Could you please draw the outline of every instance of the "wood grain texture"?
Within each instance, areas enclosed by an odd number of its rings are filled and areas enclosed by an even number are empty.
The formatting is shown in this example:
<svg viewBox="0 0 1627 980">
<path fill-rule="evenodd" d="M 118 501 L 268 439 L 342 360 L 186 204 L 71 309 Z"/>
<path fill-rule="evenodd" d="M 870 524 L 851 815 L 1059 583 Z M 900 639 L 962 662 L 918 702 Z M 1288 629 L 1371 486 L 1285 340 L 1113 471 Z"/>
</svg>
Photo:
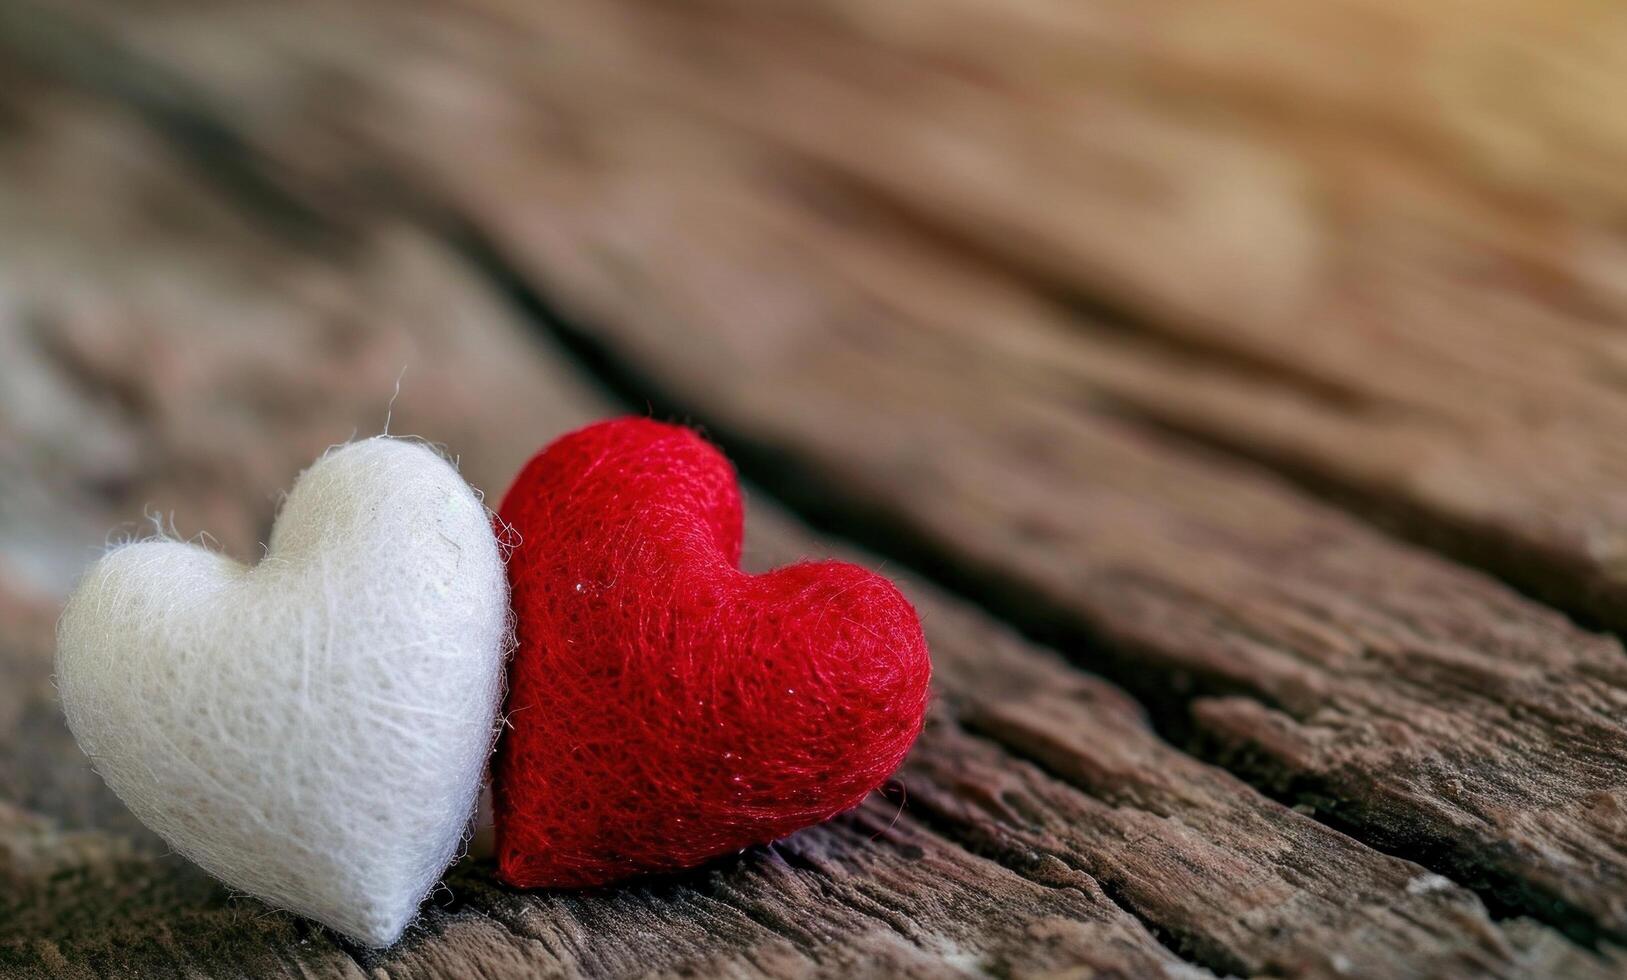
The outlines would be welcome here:
<svg viewBox="0 0 1627 980">
<path fill-rule="evenodd" d="M 566 67 L 511 73 L 526 94 L 546 97 L 621 149 L 602 170 L 668 142 L 677 115 L 745 156 L 744 168 L 824 170 L 989 266 L 1024 298 L 1049 308 L 1036 325 L 1001 319 L 1031 345 L 1065 346 L 1069 333 L 1118 348 L 1151 384 L 1071 364 L 1071 376 L 1193 436 L 1265 459 L 1555 601 L 1617 626 L 1627 624 L 1622 555 L 1623 299 L 1620 168 L 1627 146 L 1611 95 L 1627 84 L 1627 19 L 1595 4 L 1505 2 L 1464 10 L 1383 0 L 1350 0 L 1303 11 L 1284 3 L 1034 4 L 996 15 L 964 3 L 917 3 L 880 15 L 853 4 L 713 3 L 679 13 L 633 2 L 576 4 L 542 19 L 520 3 L 484 3 L 507 28 L 584 51 Z M 1195 364 L 1209 377 L 1199 398 L 1177 382 Z M 975 311 L 988 324 L 1009 308 L 999 302 Z"/>
<path fill-rule="evenodd" d="M 1389 542 L 1272 481 L 1170 443 L 1144 424 L 1131 394 L 1161 390 L 1242 398 L 1246 389 L 1180 347 L 1139 354 L 1137 341 L 1077 344 L 1051 320 L 1052 308 L 992 270 L 830 181 L 809 176 L 751 141 L 695 122 L 568 104 L 552 114 L 553 138 L 576 153 L 533 157 L 526 172 L 470 159 L 440 175 L 479 225 L 498 236 L 516 273 L 562 304 L 629 370 L 746 447 L 773 448 L 761 469 L 784 472 L 775 489 L 871 522 L 1017 616 L 1090 641 L 1081 654 L 1157 703 L 1198 698 L 1189 721 L 1220 757 L 1275 790 L 1320 808 L 1327 818 L 1487 889 L 1505 902 L 1581 932 L 1620 936 L 1627 925 L 1620 822 L 1622 661 L 1619 644 L 1581 631 L 1483 579 Z M 1337 388 L 1273 399 L 1269 387 L 1249 405 L 1261 419 L 1291 418 L 1307 401 L 1352 400 Z M 1092 371 L 1118 386 L 1107 390 L 1078 383 Z M 1191 396 L 1194 413 L 1210 411 L 1215 400 Z"/>
<path fill-rule="evenodd" d="M 1420 5 L 1394 0 L 1339 0 L 1306 12 L 1290 3 L 1032 3 L 998 13 L 961 0 L 912 0 L 879 13 L 847 0 L 806 4 L 713 1 L 674 9 L 627 0 L 578 0 L 542 9 L 508 0 L 412 5 L 410 16 L 374 17 L 365 5 L 299 13 L 170 5 L 160 14 L 79 0 L 67 6 L 176 85 L 152 83 L 146 104 L 214 113 L 327 205 L 377 198 L 378 159 L 401 186 L 574 254 L 569 262 L 622 261 L 564 231 L 573 210 L 612 210 L 620 239 L 665 233 L 646 212 L 669 209 L 669 181 L 690 181 L 712 209 L 760 208 L 736 171 L 795 201 L 809 172 L 858 194 L 860 211 L 890 212 L 905 229 L 863 231 L 876 251 L 901 252 L 933 282 L 987 279 L 960 317 L 996 323 L 1023 349 L 1091 352 L 1046 363 L 1044 372 L 1202 441 L 1267 461 L 1311 486 L 1564 607 L 1618 628 L 1627 625 L 1622 377 L 1627 361 L 1620 170 L 1627 148 L 1612 96 L 1627 83 L 1627 23 L 1612 7 L 1576 0 Z M 31 54 L 52 48 L 80 77 L 106 78 L 104 59 L 24 33 Z M 622 272 L 657 274 L 682 255 L 668 246 Z M 618 178 L 617 198 L 599 199 L 585 186 Z"/>
<path fill-rule="evenodd" d="M 138 128 L 94 105 L 31 92 L 29 142 L 0 165 L 28 195 L 0 194 L 13 235 L 3 236 L 28 262 L 11 264 L 0 333 L 17 356 L 0 365 L 5 390 L 27 385 L 40 411 L 8 406 L 0 495 L 30 502 L 6 529 L 54 528 L 0 552 L 19 571 L 0 594 L 5 685 L 0 712 L 12 732 L 0 756 L 0 976 L 285 976 L 296 977 L 529 975 L 922 976 L 1072 972 L 1087 976 L 1206 975 L 1174 955 L 1083 874 L 1064 884 L 1035 882 L 942 838 L 883 798 L 832 824 L 691 875 L 593 894 L 522 894 L 494 886 L 490 860 L 471 860 L 452 873 L 406 941 L 383 954 L 354 950 L 322 930 L 228 893 L 134 825 L 77 754 L 59 715 L 49 677 L 59 568 L 71 571 L 95 555 L 97 541 L 77 529 L 132 524 L 157 506 L 183 535 L 212 530 L 225 550 L 252 561 L 283 486 L 327 444 L 382 425 L 392 407 L 394 429 L 449 443 L 476 485 L 498 488 L 540 442 L 607 409 L 570 370 L 517 326 L 445 246 L 401 228 L 311 256 L 276 234 L 242 226 L 233 202 L 200 189 Z M 101 438 L 66 439 L 61 420 L 75 419 Z M 75 153 L 86 134 L 103 142 L 98 154 Z M 395 391 L 396 358 L 406 358 L 409 375 Z"/>
<path fill-rule="evenodd" d="M 1609 972 L 1623 967 L 1613 951 L 1607 966 L 1530 922 L 1493 924 L 1469 891 L 1410 862 L 1383 855 L 1297 811 L 1267 799 L 1232 775 L 1185 755 L 1154 734 L 1141 707 L 1123 691 L 1036 647 L 929 585 L 905 578 L 905 588 L 923 611 L 940 691 L 932 722 L 900 777 L 912 811 L 946 834 L 1041 881 L 1061 882 L 1082 871 L 1184 953 L 1219 972 L 1243 975 L 1530 975 Z M 823 551 L 816 542 L 761 507 L 754 509 L 748 562 L 763 567 Z"/>
<path fill-rule="evenodd" d="M 0 109 L 0 276 L 0 671 L 0 717 L 23 733 L 0 753 L 0 973 L 76 975 L 943 975 L 1620 975 L 1627 928 L 1626 665 L 1619 645 L 1450 562 L 1384 537 L 1275 478 L 1189 443 L 1241 452 L 1386 515 L 1566 605 L 1608 618 L 1615 607 L 1613 398 L 1609 330 L 1533 327 L 1574 313 L 1575 278 L 1513 298 L 1458 281 L 1493 246 L 1540 265 L 1554 256 L 1501 225 L 1516 208 L 1612 208 L 1607 132 L 1497 156 L 1548 116 L 1506 115 L 1444 135 L 1454 119 L 1372 61 L 1430 57 L 1457 29 L 1431 12 L 1351 0 L 1318 15 L 1249 18 L 1218 4 L 1156 6 L 1163 29 L 1138 37 L 1128 7 L 1030 8 L 991 20 L 966 6 L 700 4 L 680 18 L 634 3 L 563 3 L 544 22 L 513 6 L 416 3 L 389 17 L 365 7 L 124 10 L 75 0 L 54 13 L 0 15 L 0 45 L 15 54 Z M 494 492 L 543 439 L 611 408 L 574 365 L 526 332 L 541 324 L 598 360 L 627 399 L 709 422 L 774 493 L 911 561 L 1066 652 L 1062 660 L 927 584 L 910 585 L 932 633 L 941 701 L 896 793 L 830 825 L 695 874 L 592 895 L 519 894 L 492 885 L 487 861 L 465 862 L 404 945 L 375 956 L 225 892 L 156 847 L 87 771 L 58 722 L 47 675 L 55 599 L 112 528 L 137 528 L 148 511 L 251 559 L 293 474 L 325 446 L 384 424 L 452 446 L 474 484 Z M 1280 96 L 1236 76 L 1270 31 L 1327 48 L 1335 24 L 1363 38 L 1350 62 L 1258 65 L 1304 84 Z M 752 549 L 760 562 L 830 547 L 759 508 Z M 1375 137 L 1351 199 L 1301 214 L 1297 194 L 1342 192 L 1334 147 Z M 1087 106 L 1034 99 L 1093 37 L 1093 57 Z M 1291 123 L 1332 105 L 1363 125 L 1300 143 Z M 1475 43 L 1511 38 L 1533 25 L 1508 3 L 1475 24 Z M 1390 53 L 1380 26 L 1438 47 Z M 981 44 L 941 26 L 977 22 Z"/>
<path fill-rule="evenodd" d="M 1076 643 L 1074 654 L 1172 712 L 1171 726 L 1192 725 L 1218 758 L 1364 836 L 1488 888 L 1509 903 L 1573 928 L 1623 934 L 1623 826 L 1617 815 L 1627 736 L 1619 721 L 1627 668 L 1619 643 L 1593 634 L 1483 578 L 1382 537 L 1256 473 L 1201 455 L 1101 409 L 1061 405 L 972 346 L 958 348 L 912 321 L 872 313 L 860 329 L 843 332 L 831 320 L 767 330 L 712 309 L 682 334 L 636 315 L 595 319 L 594 333 L 745 450 L 775 448 L 761 461 L 762 473 L 785 472 L 779 490 L 887 530 L 899 550 L 937 569 L 1020 620 Z M 614 302 L 636 303 L 621 280 Z M 832 308 L 851 300 L 831 291 Z"/>
</svg>

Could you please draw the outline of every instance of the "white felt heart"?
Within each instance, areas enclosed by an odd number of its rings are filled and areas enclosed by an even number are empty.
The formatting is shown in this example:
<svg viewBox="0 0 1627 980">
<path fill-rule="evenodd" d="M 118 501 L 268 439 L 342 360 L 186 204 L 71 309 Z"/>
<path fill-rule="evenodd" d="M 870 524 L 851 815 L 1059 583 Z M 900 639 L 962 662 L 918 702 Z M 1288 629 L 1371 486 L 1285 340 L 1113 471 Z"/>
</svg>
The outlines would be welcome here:
<svg viewBox="0 0 1627 980">
<path fill-rule="evenodd" d="M 451 465 L 423 445 L 377 437 L 332 450 L 302 475 L 283 508 L 264 559 L 252 569 L 202 547 L 173 541 L 138 542 L 111 551 L 90 569 L 67 604 L 58 630 L 57 683 L 70 728 L 98 771 L 134 814 L 180 852 L 229 885 L 375 946 L 393 943 L 458 850 L 471 817 L 495 727 L 510 633 L 507 583 L 500 549 L 484 506 Z"/>
</svg>

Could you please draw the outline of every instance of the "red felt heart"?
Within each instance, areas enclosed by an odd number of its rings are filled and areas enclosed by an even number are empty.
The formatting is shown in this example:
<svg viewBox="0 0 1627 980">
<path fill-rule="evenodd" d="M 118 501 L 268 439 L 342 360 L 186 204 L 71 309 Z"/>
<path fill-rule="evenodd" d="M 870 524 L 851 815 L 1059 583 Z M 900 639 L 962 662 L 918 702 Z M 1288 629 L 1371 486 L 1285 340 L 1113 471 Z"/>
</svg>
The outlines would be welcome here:
<svg viewBox="0 0 1627 980">
<path fill-rule="evenodd" d="M 914 608 L 889 581 L 847 563 L 810 561 L 756 576 L 739 571 L 743 509 L 733 468 L 719 452 L 688 429 L 637 418 L 600 423 L 563 437 L 530 461 L 507 494 L 500 513 L 521 538 L 509 563 L 519 645 L 510 677 L 509 722 L 495 761 L 495 809 L 499 874 L 519 886 L 591 886 L 642 873 L 682 869 L 813 824 L 856 805 L 895 770 L 922 726 L 931 665 Z"/>
</svg>

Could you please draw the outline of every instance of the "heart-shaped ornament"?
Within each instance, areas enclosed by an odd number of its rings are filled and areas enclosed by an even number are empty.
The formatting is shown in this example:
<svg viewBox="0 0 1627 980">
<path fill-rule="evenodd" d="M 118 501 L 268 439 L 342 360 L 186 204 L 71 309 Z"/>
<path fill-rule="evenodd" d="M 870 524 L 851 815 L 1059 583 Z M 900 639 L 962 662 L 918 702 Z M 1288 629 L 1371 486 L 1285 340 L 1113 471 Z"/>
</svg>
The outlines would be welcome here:
<svg viewBox="0 0 1627 980">
<path fill-rule="evenodd" d="M 97 770 L 137 817 L 181 853 L 229 885 L 376 947 L 394 942 L 460 846 L 471 817 L 494 730 L 510 633 L 504 561 L 484 506 L 451 465 L 423 445 L 377 437 L 332 450 L 301 476 L 274 527 L 266 557 L 252 569 L 197 545 L 150 540 L 117 548 L 91 567 L 66 606 L 58 631 L 57 685 L 70 728 Z"/>
<path fill-rule="evenodd" d="M 530 462 L 509 491 L 499 513 L 521 537 L 509 564 L 519 644 L 510 679 L 509 722 L 493 767 L 499 873 L 519 886 L 592 886 L 635 874 L 683 869 L 811 825 L 856 805 L 895 770 L 922 726 L 931 668 L 916 612 L 890 582 L 855 566 L 836 562 L 803 563 L 754 577 L 739 570 L 743 513 L 735 473 L 720 453 L 687 429 L 636 419 L 600 423 L 562 438 Z"/>
</svg>

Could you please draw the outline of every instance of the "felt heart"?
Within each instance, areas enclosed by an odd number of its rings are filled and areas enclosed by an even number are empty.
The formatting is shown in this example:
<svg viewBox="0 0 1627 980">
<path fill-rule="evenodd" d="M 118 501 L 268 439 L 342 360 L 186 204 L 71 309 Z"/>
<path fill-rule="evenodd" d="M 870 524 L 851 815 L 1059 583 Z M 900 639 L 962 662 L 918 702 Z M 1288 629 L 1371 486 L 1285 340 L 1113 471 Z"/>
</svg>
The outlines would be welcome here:
<svg viewBox="0 0 1627 980">
<path fill-rule="evenodd" d="M 591 886 L 634 874 L 687 868 L 752 844 L 766 842 L 855 806 L 896 769 L 922 725 L 931 668 L 917 615 L 893 584 L 856 566 L 835 562 L 803 563 L 755 577 L 739 571 L 743 510 L 734 471 L 722 455 L 688 429 L 636 419 L 601 423 L 562 438 L 526 465 L 499 510 L 521 537 L 509 564 L 519 645 L 510 678 L 509 723 L 493 768 L 499 874 L 519 886 Z"/>
<path fill-rule="evenodd" d="M 450 465 L 423 445 L 378 437 L 331 451 L 300 477 L 275 525 L 265 559 L 252 569 L 196 545 L 160 540 L 120 546 L 92 566 L 71 598 L 59 625 L 57 684 L 69 725 L 97 770 L 135 815 L 181 853 L 236 889 L 316 919 L 370 946 L 393 943 L 458 849 L 471 818 L 495 726 L 510 631 L 504 563 L 484 505 Z"/>
</svg>

